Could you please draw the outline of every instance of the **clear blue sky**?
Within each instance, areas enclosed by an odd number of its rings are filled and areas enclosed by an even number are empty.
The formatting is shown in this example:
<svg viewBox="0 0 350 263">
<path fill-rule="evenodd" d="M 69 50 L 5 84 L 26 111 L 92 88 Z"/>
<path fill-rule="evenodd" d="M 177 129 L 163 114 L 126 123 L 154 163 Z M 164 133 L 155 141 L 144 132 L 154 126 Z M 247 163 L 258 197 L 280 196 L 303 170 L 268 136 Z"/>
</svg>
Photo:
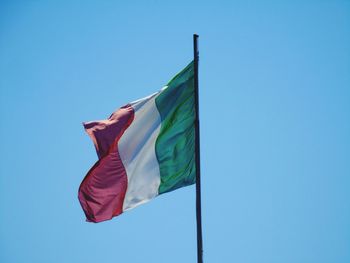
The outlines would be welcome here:
<svg viewBox="0 0 350 263">
<path fill-rule="evenodd" d="M 195 187 L 191 186 L 159 197 L 110 221 L 97 224 L 86 223 L 77 198 L 78 185 L 97 158 L 93 145 L 80 124 L 84 121 L 106 118 L 119 106 L 157 91 L 192 59 L 192 33 L 199 33 L 200 63 L 200 110 L 201 114 L 204 262 L 275 263 L 350 263 L 350 1 L 158 1 L 4 1 L 0 3 L 0 86 L 1 134 L 0 219 L 0 261 L 6 263 L 175 262 L 196 262 L 195 201 Z"/>
</svg>

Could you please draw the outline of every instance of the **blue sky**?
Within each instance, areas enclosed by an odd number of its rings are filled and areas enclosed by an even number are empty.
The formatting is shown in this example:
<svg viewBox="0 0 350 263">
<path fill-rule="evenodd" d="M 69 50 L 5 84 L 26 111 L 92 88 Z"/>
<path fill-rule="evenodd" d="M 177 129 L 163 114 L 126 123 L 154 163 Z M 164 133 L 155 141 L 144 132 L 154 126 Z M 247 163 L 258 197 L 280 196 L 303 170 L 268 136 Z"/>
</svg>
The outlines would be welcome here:
<svg viewBox="0 0 350 263">
<path fill-rule="evenodd" d="M 350 1 L 344 1 L 39 1 L 4 1 L 0 1 L 0 133 L 1 137 L 0 196 L 0 261 L 6 263 L 89 262 L 196 262 L 195 203 L 195 186 L 190 186 L 159 197 L 110 221 L 97 224 L 86 223 L 77 198 L 78 185 L 97 158 L 93 145 L 80 124 L 84 121 L 106 118 L 119 106 L 157 91 L 192 59 L 192 33 L 199 33 L 200 67 L 200 98 L 204 255 L 204 262 L 277 263 L 350 263 L 350 26 Z"/>
</svg>

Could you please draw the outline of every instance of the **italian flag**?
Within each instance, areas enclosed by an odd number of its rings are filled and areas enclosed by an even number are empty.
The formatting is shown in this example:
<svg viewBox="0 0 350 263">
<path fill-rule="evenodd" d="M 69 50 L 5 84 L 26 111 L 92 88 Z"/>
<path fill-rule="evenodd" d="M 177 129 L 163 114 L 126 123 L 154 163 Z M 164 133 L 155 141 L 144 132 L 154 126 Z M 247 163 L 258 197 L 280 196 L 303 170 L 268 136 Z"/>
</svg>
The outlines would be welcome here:
<svg viewBox="0 0 350 263">
<path fill-rule="evenodd" d="M 79 188 L 78 198 L 85 213 L 88 222 L 100 222 L 109 219 L 150 200 L 161 194 L 195 183 L 195 108 L 194 85 L 194 63 L 192 62 L 179 73 L 161 90 L 145 98 L 130 103 L 115 111 L 108 119 L 83 123 L 85 130 L 91 138 L 95 146 L 99 159 L 86 175 Z"/>
</svg>

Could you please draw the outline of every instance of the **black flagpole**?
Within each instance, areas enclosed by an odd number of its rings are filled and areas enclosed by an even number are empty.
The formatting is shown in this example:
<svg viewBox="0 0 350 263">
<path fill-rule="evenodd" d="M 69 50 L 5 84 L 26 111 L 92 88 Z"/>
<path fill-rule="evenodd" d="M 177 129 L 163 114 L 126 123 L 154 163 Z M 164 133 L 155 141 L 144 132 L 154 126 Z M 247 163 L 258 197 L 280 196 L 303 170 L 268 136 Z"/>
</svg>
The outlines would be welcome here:
<svg viewBox="0 0 350 263">
<path fill-rule="evenodd" d="M 203 261 L 202 235 L 202 231 L 201 208 L 201 191 L 200 168 L 200 140 L 199 117 L 199 103 L 198 80 L 198 63 L 199 59 L 198 44 L 198 35 L 194 33 L 193 37 L 194 57 L 194 78 L 195 100 L 195 111 L 196 115 L 195 120 L 195 151 L 196 173 L 196 211 L 197 233 L 197 262 L 202 263 Z"/>
</svg>

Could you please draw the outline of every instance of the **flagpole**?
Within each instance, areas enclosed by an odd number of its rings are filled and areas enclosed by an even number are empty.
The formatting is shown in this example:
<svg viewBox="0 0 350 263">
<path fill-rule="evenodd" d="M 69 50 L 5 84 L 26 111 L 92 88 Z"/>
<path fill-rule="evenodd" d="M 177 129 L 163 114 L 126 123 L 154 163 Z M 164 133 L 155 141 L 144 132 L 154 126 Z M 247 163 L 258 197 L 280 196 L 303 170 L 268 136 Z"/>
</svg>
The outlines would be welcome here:
<svg viewBox="0 0 350 263">
<path fill-rule="evenodd" d="M 195 101 L 195 111 L 196 115 L 195 120 L 195 151 L 196 173 L 196 212 L 197 234 L 197 263 L 203 263 L 203 258 L 202 235 L 201 200 L 201 191 L 200 168 L 200 140 L 199 117 L 199 103 L 198 80 L 198 63 L 199 59 L 198 44 L 198 35 L 194 33 L 193 37 L 194 59 L 194 79 Z"/>
</svg>

